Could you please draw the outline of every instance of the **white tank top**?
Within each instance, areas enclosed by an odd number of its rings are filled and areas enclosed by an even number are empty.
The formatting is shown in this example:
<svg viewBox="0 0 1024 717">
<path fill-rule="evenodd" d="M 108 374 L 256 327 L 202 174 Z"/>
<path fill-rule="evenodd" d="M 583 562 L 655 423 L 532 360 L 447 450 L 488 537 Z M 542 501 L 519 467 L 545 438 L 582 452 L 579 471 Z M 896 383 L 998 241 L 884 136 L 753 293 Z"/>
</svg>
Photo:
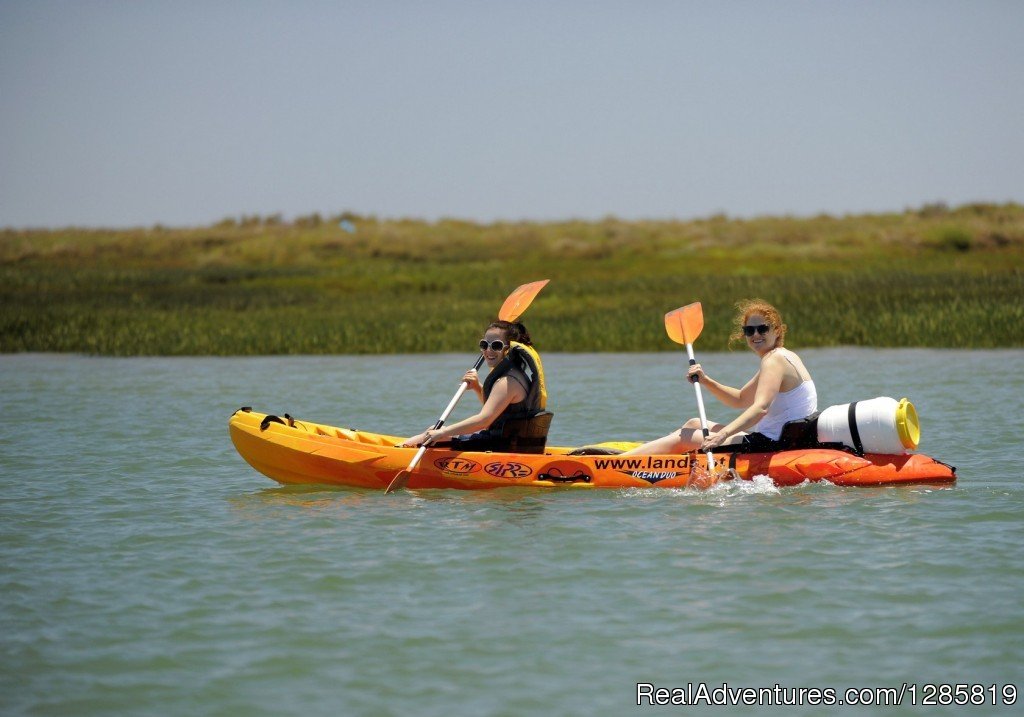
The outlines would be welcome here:
<svg viewBox="0 0 1024 717">
<path fill-rule="evenodd" d="M 808 379 L 789 391 L 778 393 L 772 402 L 766 414 L 750 431 L 758 432 L 773 440 L 777 440 L 780 436 L 784 424 L 792 420 L 798 420 L 806 417 L 817 410 L 817 395 L 814 380 Z M 791 360 L 783 354 L 783 357 L 793 365 Z"/>
</svg>

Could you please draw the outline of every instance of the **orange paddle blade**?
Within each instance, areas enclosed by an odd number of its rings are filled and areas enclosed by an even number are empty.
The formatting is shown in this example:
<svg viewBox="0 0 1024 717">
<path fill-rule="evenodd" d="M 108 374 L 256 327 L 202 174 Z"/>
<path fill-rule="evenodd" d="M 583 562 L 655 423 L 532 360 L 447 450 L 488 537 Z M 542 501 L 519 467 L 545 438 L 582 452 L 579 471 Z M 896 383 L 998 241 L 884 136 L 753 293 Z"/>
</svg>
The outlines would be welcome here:
<svg viewBox="0 0 1024 717">
<path fill-rule="evenodd" d="M 403 489 L 407 483 L 412 474 L 407 470 L 402 470 L 395 476 L 385 490 L 385 493 L 391 493 L 395 491 Z"/>
<path fill-rule="evenodd" d="M 682 344 L 693 344 L 701 332 L 704 324 L 701 303 L 696 302 L 667 313 L 665 317 L 665 327 L 669 336 L 674 342 Z"/>
<path fill-rule="evenodd" d="M 521 285 L 510 294 L 498 312 L 498 318 L 503 321 L 513 322 L 523 314 L 537 295 L 549 281 L 547 279 Z"/>
</svg>

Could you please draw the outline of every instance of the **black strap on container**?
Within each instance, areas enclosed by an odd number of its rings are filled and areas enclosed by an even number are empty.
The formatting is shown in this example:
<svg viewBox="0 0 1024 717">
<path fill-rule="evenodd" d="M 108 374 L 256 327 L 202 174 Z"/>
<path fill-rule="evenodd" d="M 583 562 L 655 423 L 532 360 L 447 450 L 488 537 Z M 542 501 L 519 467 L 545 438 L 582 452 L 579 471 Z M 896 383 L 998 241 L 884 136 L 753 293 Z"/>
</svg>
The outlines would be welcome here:
<svg viewBox="0 0 1024 717">
<path fill-rule="evenodd" d="M 848 414 L 848 420 L 849 428 L 854 448 L 857 454 L 862 455 L 864 451 L 856 418 L 856 409 L 857 401 L 849 403 Z"/>
</svg>

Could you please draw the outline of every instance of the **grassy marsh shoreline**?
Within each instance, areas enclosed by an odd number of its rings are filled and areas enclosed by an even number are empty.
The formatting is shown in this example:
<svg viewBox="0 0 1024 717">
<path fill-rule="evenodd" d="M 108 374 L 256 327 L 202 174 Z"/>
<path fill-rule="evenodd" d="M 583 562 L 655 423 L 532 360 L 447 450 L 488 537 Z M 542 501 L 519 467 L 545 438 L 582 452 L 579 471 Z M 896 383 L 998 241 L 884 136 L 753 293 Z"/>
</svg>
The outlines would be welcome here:
<svg viewBox="0 0 1024 717">
<path fill-rule="evenodd" d="M 897 214 L 837 217 L 733 219 L 721 216 L 691 221 L 631 221 L 479 223 L 455 220 L 428 222 L 347 215 L 325 219 L 315 215 L 284 223 L 278 217 L 229 220 L 203 228 L 0 230 L 0 352 L 69 352 L 109 355 L 208 355 L 465 352 L 514 286 L 543 277 L 552 280 L 524 318 L 541 349 L 564 352 L 672 350 L 661 323 L 664 312 L 691 301 L 702 300 L 706 325 L 699 342 L 708 352 L 726 349 L 733 303 L 757 295 L 778 305 L 790 327 L 788 343 L 795 347 L 854 345 L 864 346 L 976 348 L 1024 347 L 1024 206 L 976 204 L 951 209 L 939 204 Z"/>
</svg>

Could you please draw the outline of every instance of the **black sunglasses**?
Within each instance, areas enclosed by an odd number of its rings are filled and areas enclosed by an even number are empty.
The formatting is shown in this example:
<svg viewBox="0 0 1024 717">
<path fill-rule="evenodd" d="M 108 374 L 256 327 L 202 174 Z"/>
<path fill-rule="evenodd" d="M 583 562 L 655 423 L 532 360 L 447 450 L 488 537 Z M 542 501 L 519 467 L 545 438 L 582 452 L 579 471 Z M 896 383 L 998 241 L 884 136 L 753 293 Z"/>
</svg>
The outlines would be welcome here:
<svg viewBox="0 0 1024 717">
<path fill-rule="evenodd" d="M 481 351 L 485 350 L 488 348 L 495 352 L 502 351 L 506 346 L 505 342 L 498 340 L 494 340 L 489 342 L 482 338 L 479 343 L 479 347 Z"/>
<path fill-rule="evenodd" d="M 747 325 L 742 327 L 743 332 L 746 337 L 752 337 L 756 332 L 764 336 L 769 331 L 771 327 L 765 324 L 755 326 Z"/>
</svg>

